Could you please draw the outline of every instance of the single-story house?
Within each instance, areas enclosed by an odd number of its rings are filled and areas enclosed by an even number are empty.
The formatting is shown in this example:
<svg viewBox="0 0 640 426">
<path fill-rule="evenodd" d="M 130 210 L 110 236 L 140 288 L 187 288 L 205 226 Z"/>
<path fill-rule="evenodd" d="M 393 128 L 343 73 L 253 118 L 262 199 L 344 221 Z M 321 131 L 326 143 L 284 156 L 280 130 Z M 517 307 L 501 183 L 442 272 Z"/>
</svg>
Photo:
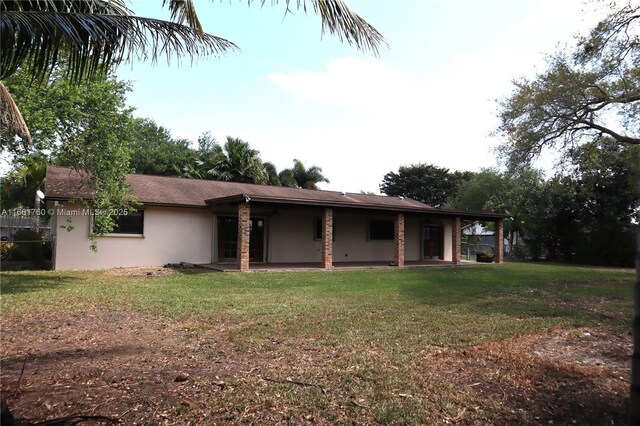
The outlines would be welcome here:
<svg viewBox="0 0 640 426">
<path fill-rule="evenodd" d="M 56 270 L 154 266 L 183 262 L 195 264 L 222 265 L 243 271 L 259 265 L 312 265 L 329 269 L 335 265 L 378 262 L 402 267 L 407 264 L 438 260 L 455 264 L 461 264 L 460 248 L 461 220 L 495 221 L 496 225 L 496 262 L 502 262 L 502 222 L 508 215 L 494 213 L 457 211 L 434 208 L 414 200 L 405 198 L 227 182 L 133 174 L 126 176 L 132 192 L 142 206 L 138 210 L 118 217 L 117 226 L 112 233 L 97 238 L 98 252 L 91 251 L 89 238 L 92 225 L 92 211 L 76 199 L 92 200 L 81 174 L 67 168 L 49 167 L 46 174 L 45 199 L 52 214 L 52 232 L 55 236 L 53 263 Z"/>
</svg>

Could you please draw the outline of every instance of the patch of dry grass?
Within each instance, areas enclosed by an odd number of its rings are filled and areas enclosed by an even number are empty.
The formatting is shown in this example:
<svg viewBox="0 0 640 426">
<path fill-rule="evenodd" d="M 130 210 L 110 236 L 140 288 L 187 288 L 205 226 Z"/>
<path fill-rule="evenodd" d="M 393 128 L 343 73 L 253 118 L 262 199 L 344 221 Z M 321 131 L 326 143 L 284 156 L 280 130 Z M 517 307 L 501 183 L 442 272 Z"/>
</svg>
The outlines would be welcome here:
<svg viewBox="0 0 640 426">
<path fill-rule="evenodd" d="M 34 421 L 61 415 L 94 413 L 121 419 L 126 423 L 217 424 L 549 424 L 625 423 L 630 338 L 626 332 L 631 316 L 632 272 L 542 265 L 509 264 L 490 267 L 312 273 L 222 274 L 177 271 L 145 280 L 146 272 L 26 272 L 2 274 L 2 388 L 16 412 Z M 190 374 L 186 382 L 173 381 L 181 371 Z M 27 366 L 18 386 L 22 364 Z"/>
</svg>

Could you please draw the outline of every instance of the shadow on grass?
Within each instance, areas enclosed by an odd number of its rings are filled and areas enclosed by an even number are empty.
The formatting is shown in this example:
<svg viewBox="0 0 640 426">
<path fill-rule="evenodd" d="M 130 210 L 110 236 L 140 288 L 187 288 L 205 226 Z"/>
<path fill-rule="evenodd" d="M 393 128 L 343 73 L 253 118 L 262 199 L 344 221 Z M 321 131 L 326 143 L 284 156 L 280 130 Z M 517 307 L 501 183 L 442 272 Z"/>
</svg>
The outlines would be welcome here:
<svg viewBox="0 0 640 426">
<path fill-rule="evenodd" d="M 17 274 L 7 273 L 3 273 L 0 280 L 0 294 L 16 294 L 32 292 L 44 290 L 68 284 L 73 281 L 79 280 L 78 278 L 71 275 L 55 275 L 48 273 L 37 274 L 31 273 L 21 273 Z"/>
<path fill-rule="evenodd" d="M 616 378 L 609 379 L 596 368 L 590 370 L 567 363 L 555 363 L 545 361 L 534 367 L 532 372 L 528 367 L 522 367 L 521 386 L 493 379 L 489 379 L 476 389 L 493 401 L 500 401 L 501 409 L 494 424 L 520 424 L 524 425 L 559 424 L 599 425 L 604 424 L 628 424 L 628 401 L 625 382 Z"/>
<path fill-rule="evenodd" d="M 143 352 L 145 348 L 128 345 L 119 345 L 115 346 L 86 349 L 75 348 L 27 355 L 25 363 L 25 356 L 19 356 L 9 357 L 2 359 L 2 367 L 5 373 L 9 374 L 12 372 L 20 372 L 23 364 L 33 365 L 36 364 L 40 366 L 51 363 L 72 361 L 77 360 L 94 360 L 107 357 L 110 358 L 114 357 L 139 354 Z"/>
<path fill-rule="evenodd" d="M 496 268 L 492 271 L 476 271 L 472 274 L 454 273 L 444 279 L 430 279 L 426 276 L 403 285 L 400 290 L 402 294 L 419 303 L 443 307 L 454 307 L 482 315 L 500 314 L 518 318 L 538 318 L 561 319 L 582 323 L 607 323 L 617 326 L 627 327 L 631 319 L 632 307 L 631 286 L 620 280 L 608 280 L 606 276 L 597 281 L 597 279 L 556 274 L 514 274 L 507 270 L 500 271 Z"/>
</svg>

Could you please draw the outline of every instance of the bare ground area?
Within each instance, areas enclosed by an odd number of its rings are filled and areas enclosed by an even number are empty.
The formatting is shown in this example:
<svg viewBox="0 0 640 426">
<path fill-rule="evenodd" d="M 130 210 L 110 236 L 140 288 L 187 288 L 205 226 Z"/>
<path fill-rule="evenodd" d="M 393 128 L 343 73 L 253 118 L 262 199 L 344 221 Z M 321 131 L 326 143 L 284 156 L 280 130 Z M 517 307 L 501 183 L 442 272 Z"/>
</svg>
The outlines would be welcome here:
<svg viewBox="0 0 640 426">
<path fill-rule="evenodd" d="M 16 416 L 32 422 L 70 415 L 102 415 L 125 424 L 306 424 L 349 424 L 394 423 L 393 411 L 386 419 L 374 411 L 372 400 L 353 394 L 347 383 L 359 381 L 362 387 L 377 379 L 344 368 L 340 362 L 354 347 L 326 345 L 313 339 L 237 343 L 232 337 L 239 325 L 222 321 L 204 324 L 193 321 L 179 321 L 131 312 L 98 311 L 47 314 L 2 318 L 1 383 L 3 395 Z M 384 398 L 396 400 L 398 408 L 424 407 L 426 411 L 423 424 L 623 424 L 626 420 L 631 337 L 594 329 L 554 328 L 541 333 L 464 348 L 425 347 L 419 358 L 398 373 L 408 381 L 421 382 L 410 394 L 398 389 L 387 389 Z M 384 376 L 387 366 L 380 365 L 378 372 Z"/>
</svg>

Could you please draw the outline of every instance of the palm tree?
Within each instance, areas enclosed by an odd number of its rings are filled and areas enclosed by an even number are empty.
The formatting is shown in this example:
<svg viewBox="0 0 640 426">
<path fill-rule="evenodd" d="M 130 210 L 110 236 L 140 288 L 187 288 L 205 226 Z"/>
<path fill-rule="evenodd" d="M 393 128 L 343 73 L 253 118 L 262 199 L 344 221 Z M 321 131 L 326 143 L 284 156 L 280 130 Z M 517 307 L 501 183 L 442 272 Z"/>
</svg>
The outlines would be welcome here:
<svg viewBox="0 0 640 426">
<path fill-rule="evenodd" d="M 294 165 L 292 169 L 285 169 L 280 172 L 279 177 L 282 185 L 284 186 L 311 189 L 318 189 L 317 184 L 321 182 L 325 182 L 329 183 L 329 181 L 322 173 L 322 168 L 316 166 L 312 166 L 307 169 L 301 161 L 297 159 L 293 159 Z"/>
<path fill-rule="evenodd" d="M 6 177 L 0 178 L 2 185 L 2 200 L 3 208 L 23 207 L 30 208 L 34 207 L 39 208 L 39 205 L 34 205 L 34 197 L 36 197 L 36 191 L 44 188 L 44 183 L 48 162 L 47 158 L 41 155 L 36 154 L 27 156 L 8 173 Z"/>
<path fill-rule="evenodd" d="M 134 59 L 156 61 L 162 56 L 170 59 L 175 55 L 178 59 L 185 57 L 216 56 L 238 48 L 233 42 L 204 32 L 197 15 L 194 0 L 163 0 L 170 10 L 172 22 L 136 16 L 125 4 L 125 0 L 55 0 L 21 1 L 1 0 L 0 7 L 0 80 L 7 78 L 20 68 L 26 68 L 38 81 L 44 81 L 61 60 L 68 64 L 69 77 L 76 82 L 96 75 L 105 74 L 120 63 Z M 384 41 L 380 33 L 362 18 L 350 10 L 342 0 L 283 0 L 288 14 L 294 2 L 297 8 L 306 11 L 310 2 L 314 12 L 322 17 L 322 32 L 329 31 L 341 40 L 377 54 L 378 48 Z M 3 105 L 0 121 L 3 130 L 27 140 L 31 139 L 28 129 L 8 91 L 0 81 L 0 99 Z M 268 0 L 255 0 L 264 5 Z M 273 5 L 279 0 L 272 0 Z"/>
<path fill-rule="evenodd" d="M 179 175 L 186 178 L 205 179 L 237 182 L 263 184 L 271 182 L 266 168 L 270 163 L 263 164 L 258 150 L 252 149 L 248 143 L 238 138 L 228 137 L 223 147 L 207 132 L 199 138 L 199 144 L 198 157 L 195 161 L 187 163 L 182 169 L 175 168 Z"/>
<path fill-rule="evenodd" d="M 207 174 L 217 180 L 262 184 L 266 183 L 267 179 L 265 168 L 261 160 L 259 151 L 252 149 L 248 143 L 238 138 L 227 137 L 227 141 L 224 145 L 222 155 L 213 167 L 207 171 Z"/>
<path fill-rule="evenodd" d="M 267 179 L 266 184 L 273 186 L 282 186 L 276 167 L 273 163 L 269 162 L 265 162 L 263 163 Z"/>
</svg>

